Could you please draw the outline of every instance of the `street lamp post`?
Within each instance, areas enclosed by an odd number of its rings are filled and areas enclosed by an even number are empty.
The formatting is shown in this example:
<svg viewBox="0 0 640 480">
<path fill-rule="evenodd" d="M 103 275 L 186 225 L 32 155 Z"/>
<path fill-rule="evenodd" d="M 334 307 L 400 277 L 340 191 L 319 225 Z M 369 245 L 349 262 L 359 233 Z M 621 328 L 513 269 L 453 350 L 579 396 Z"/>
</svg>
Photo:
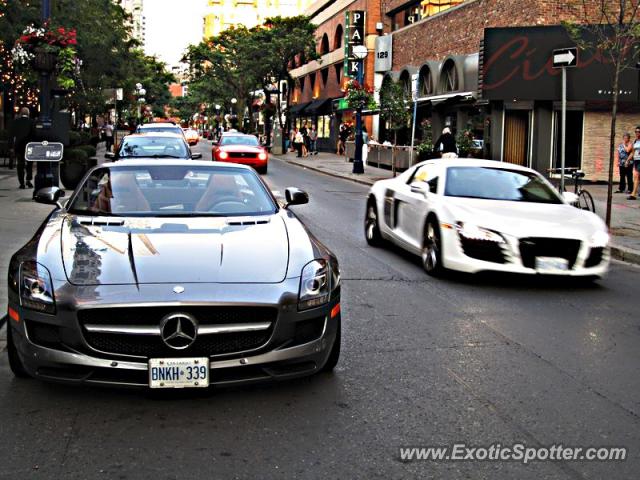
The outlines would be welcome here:
<svg viewBox="0 0 640 480">
<path fill-rule="evenodd" d="M 144 96 L 146 95 L 146 91 L 141 83 L 136 83 L 135 87 L 135 91 L 137 98 L 138 106 L 137 111 L 138 123 L 142 123 L 142 110 L 145 100 Z"/>
<path fill-rule="evenodd" d="M 232 128 L 236 128 L 234 126 L 234 117 L 236 115 L 235 112 L 235 106 L 237 102 L 237 100 L 234 96 L 234 98 L 231 98 L 231 116 Z M 237 122 L 237 121 L 235 122 L 236 124 Z"/>
<path fill-rule="evenodd" d="M 355 148 L 355 153 L 352 173 L 356 174 L 364 174 L 364 166 L 362 156 L 363 142 L 362 105 L 358 105 L 356 109 L 356 125 Z M 367 46 L 362 45 L 354 46 L 352 53 L 354 58 L 358 60 L 358 82 L 363 89 L 364 87 L 364 61 L 368 54 Z"/>
</svg>

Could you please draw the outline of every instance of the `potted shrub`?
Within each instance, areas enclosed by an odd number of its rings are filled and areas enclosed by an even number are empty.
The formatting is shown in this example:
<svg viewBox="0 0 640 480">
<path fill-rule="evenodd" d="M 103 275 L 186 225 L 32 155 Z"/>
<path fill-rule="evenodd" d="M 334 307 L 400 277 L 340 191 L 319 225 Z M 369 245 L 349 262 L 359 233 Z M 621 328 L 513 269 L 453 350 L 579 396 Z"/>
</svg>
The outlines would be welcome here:
<svg viewBox="0 0 640 480">
<path fill-rule="evenodd" d="M 86 151 L 80 148 L 71 148 L 64 151 L 60 174 L 61 180 L 66 189 L 74 190 L 79 183 L 90 167 L 89 158 Z"/>
<path fill-rule="evenodd" d="M 473 134 L 468 128 L 459 132 L 456 137 L 456 142 L 458 150 L 458 154 L 460 158 L 468 157 L 474 147 L 473 140 Z"/>
</svg>

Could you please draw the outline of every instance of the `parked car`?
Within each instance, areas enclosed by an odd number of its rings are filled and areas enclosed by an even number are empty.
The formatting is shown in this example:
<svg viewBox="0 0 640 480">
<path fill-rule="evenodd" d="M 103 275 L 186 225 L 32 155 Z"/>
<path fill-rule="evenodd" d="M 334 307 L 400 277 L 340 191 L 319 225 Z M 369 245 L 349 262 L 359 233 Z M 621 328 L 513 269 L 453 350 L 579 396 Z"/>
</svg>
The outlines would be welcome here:
<svg viewBox="0 0 640 480">
<path fill-rule="evenodd" d="M 134 134 L 126 136 L 121 141 L 115 153 L 109 152 L 105 152 L 105 158 L 116 160 L 151 158 L 175 158 L 187 160 L 202 159 L 202 153 L 192 153 L 182 134 L 152 132 L 145 134 Z"/>
<path fill-rule="evenodd" d="M 259 175 L 249 167 L 215 162 L 168 160 L 135 160 L 100 165 L 91 171 L 65 204 L 59 203 L 64 192 L 53 186 L 36 192 L 36 201 L 57 206 L 35 234 L 10 260 L 9 276 L 7 345 L 11 369 L 17 375 L 64 382 L 166 388 L 191 388 L 299 377 L 333 369 L 339 359 L 341 335 L 340 276 L 337 258 L 309 232 L 289 208 L 309 201 L 306 193 L 293 187 L 285 190 L 286 204 L 278 204 Z"/>
<path fill-rule="evenodd" d="M 154 123 L 141 124 L 137 126 L 135 133 L 170 133 L 179 134 L 184 136 L 183 129 L 179 126 L 173 123 L 169 122 L 156 122 Z"/>
<path fill-rule="evenodd" d="M 188 128 L 186 128 L 182 130 L 187 141 L 190 146 L 197 145 L 200 137 L 198 131 L 194 129 Z"/>
<path fill-rule="evenodd" d="M 234 132 L 223 134 L 219 142 L 214 142 L 212 150 L 213 161 L 231 162 L 251 166 L 261 173 L 266 174 L 268 170 L 269 153 L 266 147 L 260 145 L 259 140 L 254 136 Z"/>
<path fill-rule="evenodd" d="M 420 256 L 427 274 L 436 275 L 448 269 L 466 272 L 495 271 L 528 274 L 546 274 L 594 277 L 604 277 L 609 267 L 609 235 L 605 224 L 596 214 L 573 207 L 577 197 L 572 193 L 559 194 L 547 180 L 534 170 L 501 162 L 471 159 L 442 159 L 419 163 L 396 178 L 376 182 L 369 192 L 364 223 L 366 240 L 371 246 L 381 246 L 386 240 Z"/>
</svg>

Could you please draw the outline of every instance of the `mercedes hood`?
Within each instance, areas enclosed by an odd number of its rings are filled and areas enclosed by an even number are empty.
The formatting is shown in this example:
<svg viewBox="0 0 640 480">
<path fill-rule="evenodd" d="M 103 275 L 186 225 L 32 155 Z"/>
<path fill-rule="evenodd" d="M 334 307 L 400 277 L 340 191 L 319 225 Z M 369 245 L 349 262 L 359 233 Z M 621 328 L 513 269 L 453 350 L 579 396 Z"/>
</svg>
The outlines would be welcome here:
<svg viewBox="0 0 640 480">
<path fill-rule="evenodd" d="M 81 286 L 127 284 L 182 283 L 279 283 L 285 279 L 289 260 L 289 243 L 285 223 L 278 215 L 253 217 L 145 218 L 91 217 L 70 216 L 63 222 L 61 239 L 62 257 L 67 278 L 70 283 Z"/>
</svg>

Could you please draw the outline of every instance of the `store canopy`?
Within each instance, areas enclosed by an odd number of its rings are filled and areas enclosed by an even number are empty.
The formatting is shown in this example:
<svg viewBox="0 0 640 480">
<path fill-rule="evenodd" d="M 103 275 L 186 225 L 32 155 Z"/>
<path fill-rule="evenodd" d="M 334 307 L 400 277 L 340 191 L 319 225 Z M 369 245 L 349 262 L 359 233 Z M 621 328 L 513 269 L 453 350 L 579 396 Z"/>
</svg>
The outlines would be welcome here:
<svg viewBox="0 0 640 480">
<path fill-rule="evenodd" d="M 319 99 L 312 102 L 309 105 L 305 110 L 305 114 L 316 115 L 328 114 L 331 113 L 331 106 L 332 98 L 326 98 L 324 99 Z"/>
<path fill-rule="evenodd" d="M 419 103 L 424 103 L 429 102 L 434 106 L 445 102 L 460 101 L 466 101 L 475 99 L 475 96 L 473 92 L 456 92 L 445 94 L 419 98 L 417 101 Z"/>
<path fill-rule="evenodd" d="M 301 103 L 293 105 L 289 108 L 289 112 L 290 114 L 299 115 L 305 110 L 307 106 L 308 106 L 313 102 L 307 102 L 305 103 Z"/>
</svg>

